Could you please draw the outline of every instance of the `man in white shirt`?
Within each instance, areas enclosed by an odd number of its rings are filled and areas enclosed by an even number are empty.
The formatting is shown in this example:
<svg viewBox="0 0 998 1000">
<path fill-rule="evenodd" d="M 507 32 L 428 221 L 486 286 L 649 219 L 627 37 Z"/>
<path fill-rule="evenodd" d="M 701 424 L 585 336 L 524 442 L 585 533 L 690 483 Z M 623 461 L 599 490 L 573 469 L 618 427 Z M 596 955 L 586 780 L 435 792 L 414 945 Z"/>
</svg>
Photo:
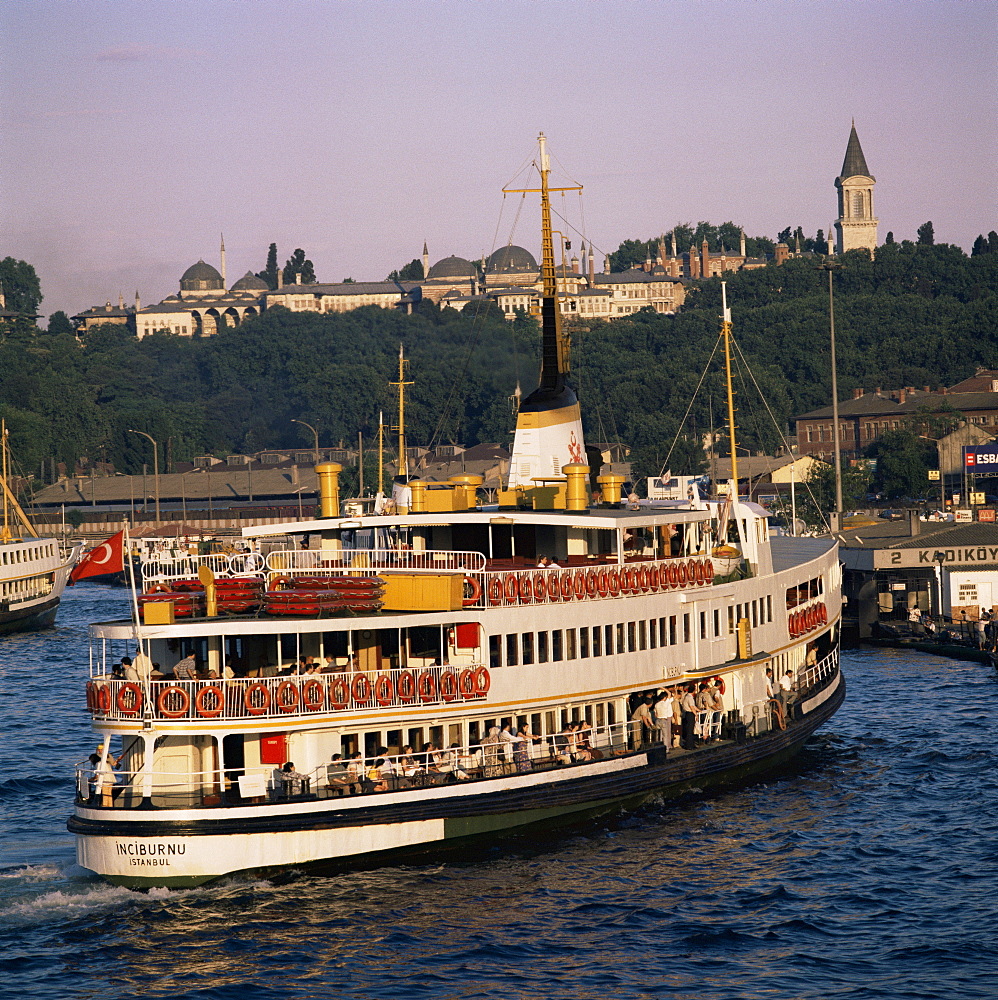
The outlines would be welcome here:
<svg viewBox="0 0 998 1000">
<path fill-rule="evenodd" d="M 663 690 L 653 707 L 655 722 L 660 734 L 660 738 L 666 749 L 672 747 L 672 732 L 673 698 L 669 690 Z"/>
</svg>

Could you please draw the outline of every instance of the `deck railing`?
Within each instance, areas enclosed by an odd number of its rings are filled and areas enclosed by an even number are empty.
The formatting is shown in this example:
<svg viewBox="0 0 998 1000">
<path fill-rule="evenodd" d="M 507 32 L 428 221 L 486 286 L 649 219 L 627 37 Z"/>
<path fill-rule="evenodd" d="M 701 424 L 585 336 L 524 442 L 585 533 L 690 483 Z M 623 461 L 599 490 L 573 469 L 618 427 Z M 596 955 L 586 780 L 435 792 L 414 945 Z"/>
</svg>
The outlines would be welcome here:
<svg viewBox="0 0 998 1000">
<path fill-rule="evenodd" d="M 580 733 L 561 733 L 532 737 L 521 744 L 503 740 L 415 752 L 351 758 L 319 765 L 307 772 L 286 773 L 280 766 L 265 765 L 247 769 L 220 769 L 201 772 L 175 772 L 104 769 L 82 762 L 76 765 L 77 805 L 120 809 L 137 808 L 146 803 L 159 808 L 196 808 L 243 805 L 261 805 L 408 790 L 506 777 L 512 775 L 586 765 L 650 747 L 649 734 L 642 731 L 640 723 L 624 722 L 601 727 L 592 727 Z"/>
<path fill-rule="evenodd" d="M 121 721 L 155 720 L 173 723 L 212 720 L 281 719 L 289 721 L 312 715 L 387 708 L 408 708 L 456 702 L 486 701 L 491 679 L 488 669 L 478 662 L 449 666 L 434 665 L 390 668 L 379 671 L 350 671 L 252 678 L 151 680 L 147 684 L 104 676 L 93 677 L 87 684 L 87 705 L 95 719 Z"/>
</svg>

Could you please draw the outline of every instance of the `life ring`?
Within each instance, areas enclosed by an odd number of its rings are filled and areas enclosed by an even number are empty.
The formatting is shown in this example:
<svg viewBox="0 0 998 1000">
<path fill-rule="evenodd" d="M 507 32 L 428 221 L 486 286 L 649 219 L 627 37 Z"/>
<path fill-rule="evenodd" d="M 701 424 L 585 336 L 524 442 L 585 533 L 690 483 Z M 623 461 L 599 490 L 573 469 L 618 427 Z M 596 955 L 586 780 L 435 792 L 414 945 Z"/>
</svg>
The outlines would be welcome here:
<svg viewBox="0 0 998 1000">
<path fill-rule="evenodd" d="M 411 670 L 405 670 L 399 674 L 397 682 L 396 689 L 399 701 L 405 704 L 409 704 L 416 700 L 416 687 L 415 676 Z"/>
<path fill-rule="evenodd" d="M 390 675 L 382 673 L 378 675 L 374 685 L 374 695 L 379 705 L 385 706 L 391 703 L 394 697 L 394 687 Z"/>
<path fill-rule="evenodd" d="M 476 697 L 483 697 L 488 694 L 490 687 L 490 675 L 488 669 L 483 666 L 478 668 L 475 672 L 474 679 L 474 690 Z"/>
<path fill-rule="evenodd" d="M 574 575 L 574 595 L 577 600 L 581 600 L 585 598 L 587 594 L 587 571 L 584 569 L 577 569 Z"/>
<path fill-rule="evenodd" d="M 677 570 L 675 564 L 671 563 L 664 568 L 665 584 L 668 589 L 674 589 L 677 582 Z"/>
<path fill-rule="evenodd" d="M 160 714 L 166 718 L 174 719 L 183 717 L 189 709 L 191 700 L 187 690 L 175 684 L 171 684 L 164 688 L 160 693 L 157 699 L 157 708 Z M 180 708 L 168 708 L 171 696 L 175 693 L 180 696 Z"/>
<path fill-rule="evenodd" d="M 128 681 L 119 688 L 115 699 L 118 712 L 122 715 L 129 716 L 135 716 L 141 711 L 142 703 L 142 692 L 139 686 L 134 682 Z M 126 693 L 132 696 L 129 700 L 125 698 Z"/>
<path fill-rule="evenodd" d="M 688 580 L 691 585 L 697 584 L 700 582 L 697 578 L 696 574 L 697 564 L 697 560 L 690 559 L 687 564 Z"/>
<path fill-rule="evenodd" d="M 325 700 L 323 684 L 317 679 L 313 677 L 305 681 L 302 687 L 301 694 L 301 698 L 303 706 L 307 711 L 313 712 L 322 708 Z"/>
<path fill-rule="evenodd" d="M 503 593 L 503 584 L 499 577 L 494 577 L 489 584 L 488 592 L 489 602 L 491 606 L 497 606 L 502 603 Z"/>
<path fill-rule="evenodd" d="M 642 592 L 647 592 L 650 588 L 650 573 L 648 567 L 641 567 L 637 572 L 636 577 L 638 589 Z"/>
<path fill-rule="evenodd" d="M 724 679 L 719 676 L 712 679 L 717 689 L 722 696 L 724 695 L 726 688 Z"/>
<path fill-rule="evenodd" d="M 560 596 L 560 573 L 550 569 L 546 574 L 545 585 L 546 583 L 546 594 L 549 601 L 557 601 Z"/>
<path fill-rule="evenodd" d="M 811 631 L 815 628 L 817 616 L 816 609 L 813 607 L 807 610 L 807 630 Z"/>
<path fill-rule="evenodd" d="M 707 584 L 712 584 L 715 575 L 715 571 L 712 559 L 709 558 L 704 561 L 704 566 L 705 580 Z"/>
<path fill-rule="evenodd" d="M 631 567 L 627 567 L 621 573 L 622 587 L 622 591 L 628 594 L 633 594 L 637 592 L 637 579 L 635 570 Z"/>
<path fill-rule="evenodd" d="M 96 707 L 95 686 L 92 681 L 87 681 L 86 686 L 86 705 L 88 710 L 93 711 Z"/>
<path fill-rule="evenodd" d="M 518 584 L 517 579 L 512 573 L 506 576 L 504 587 L 504 593 L 507 604 L 515 603 L 518 595 Z"/>
<path fill-rule="evenodd" d="M 533 596 L 537 602 L 542 602 L 546 599 L 547 593 L 547 580 L 545 571 L 533 573 L 532 584 Z"/>
<path fill-rule="evenodd" d="M 771 699 L 769 703 L 773 710 L 773 715 L 777 725 L 780 730 L 786 730 L 786 720 L 783 708 L 779 701 L 775 699 Z"/>
<path fill-rule="evenodd" d="M 111 703 L 110 689 L 105 685 L 97 686 L 96 697 L 96 704 L 99 711 L 106 714 L 110 711 Z"/>
<path fill-rule="evenodd" d="M 195 709 L 199 717 L 206 718 L 214 718 L 220 715 L 224 708 L 224 693 L 221 687 L 210 683 L 199 690 L 195 698 Z M 215 696 L 214 708 L 208 707 L 207 695 Z"/>
<path fill-rule="evenodd" d="M 296 683 L 290 680 L 284 680 L 278 686 L 275 693 L 275 701 L 277 709 L 282 712 L 287 713 L 293 712 L 297 710 L 300 700 L 300 692 Z M 285 701 L 283 695 L 289 691 L 293 693 L 293 700 L 289 701 Z"/>
<path fill-rule="evenodd" d="M 799 615 L 795 612 L 789 616 L 789 633 L 792 638 L 796 638 L 799 634 Z"/>
<path fill-rule="evenodd" d="M 656 565 L 651 568 L 648 572 L 649 590 L 652 592 L 658 592 L 661 587 L 661 578 L 660 567 Z"/>
<path fill-rule="evenodd" d="M 677 583 L 680 588 L 685 587 L 688 581 L 687 566 L 686 562 L 680 562 L 676 568 L 676 573 Z"/>
<path fill-rule="evenodd" d="M 291 587 L 292 581 L 288 576 L 278 576 L 272 580 L 269 589 L 274 590 L 286 589 Z"/>
<path fill-rule="evenodd" d="M 519 601 L 522 605 L 533 601 L 533 589 L 531 575 L 528 573 L 523 573 L 516 578 L 516 582 Z"/>
<path fill-rule="evenodd" d="M 823 603 L 819 605 L 819 615 L 821 625 L 827 624 L 828 618 L 826 605 Z"/>
<path fill-rule="evenodd" d="M 271 696 L 270 691 L 267 686 L 260 682 L 256 682 L 248 686 L 244 692 L 243 699 L 244 707 L 249 714 L 257 716 L 264 714 L 269 710 L 271 702 Z M 259 704 L 255 703 L 253 696 L 256 691 L 260 691 L 264 694 L 263 702 Z"/>
<path fill-rule="evenodd" d="M 424 670 L 419 674 L 417 682 L 417 690 L 420 700 L 425 703 L 437 700 L 437 688 L 436 679 L 430 670 Z"/>
<path fill-rule="evenodd" d="M 457 675 L 451 670 L 445 670 L 440 674 L 439 685 L 440 697 L 446 702 L 451 702 L 458 696 L 459 688 Z"/>
<path fill-rule="evenodd" d="M 459 685 L 459 690 L 462 698 L 469 700 L 473 698 L 475 694 L 475 671 L 469 668 L 467 668 L 461 671 L 458 681 Z"/>
<path fill-rule="evenodd" d="M 463 580 L 464 595 L 462 603 L 464 607 L 472 606 L 478 602 L 482 594 L 482 588 L 480 583 L 475 577 L 465 576 Z"/>
<path fill-rule="evenodd" d="M 610 596 L 615 598 L 620 595 L 621 588 L 621 584 L 619 571 L 615 568 L 608 570 L 607 579 Z"/>
<path fill-rule="evenodd" d="M 338 677 L 330 684 L 329 695 L 329 699 L 330 703 L 335 710 L 344 710 L 348 704 L 350 692 L 346 679 L 342 677 Z"/>
<path fill-rule="evenodd" d="M 697 585 L 702 586 L 705 581 L 705 576 L 703 562 L 699 560 L 694 563 L 694 578 Z"/>
<path fill-rule="evenodd" d="M 586 570 L 586 591 L 587 597 L 591 598 L 596 597 L 599 592 L 598 583 L 598 579 L 599 571 L 593 568 Z"/>
<path fill-rule="evenodd" d="M 560 587 L 562 600 L 567 601 L 571 601 L 574 597 L 573 574 L 571 570 L 563 570 L 560 574 Z"/>
<path fill-rule="evenodd" d="M 355 674 L 351 684 L 351 694 L 354 702 L 360 704 L 365 704 L 371 700 L 372 690 L 371 682 L 365 674 L 361 673 Z"/>
<path fill-rule="evenodd" d="M 148 594 L 165 593 L 173 593 L 172 588 L 168 585 L 164 583 L 158 583 L 151 586 L 147 592 Z"/>
</svg>

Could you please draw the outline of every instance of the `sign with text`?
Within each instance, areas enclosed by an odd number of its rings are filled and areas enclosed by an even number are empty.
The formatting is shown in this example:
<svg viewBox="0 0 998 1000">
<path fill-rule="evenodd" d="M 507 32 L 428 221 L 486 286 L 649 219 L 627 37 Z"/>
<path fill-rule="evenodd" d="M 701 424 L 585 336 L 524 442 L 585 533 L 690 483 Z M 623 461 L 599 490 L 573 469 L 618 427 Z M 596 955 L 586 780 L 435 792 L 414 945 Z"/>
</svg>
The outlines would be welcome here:
<svg viewBox="0 0 998 1000">
<path fill-rule="evenodd" d="M 928 481 L 940 481 L 940 470 L 928 470 Z"/>
<path fill-rule="evenodd" d="M 992 508 L 987 509 L 982 509 L 978 511 L 978 522 L 989 522 L 994 523 L 996 520 L 996 511 Z"/>
<path fill-rule="evenodd" d="M 954 510 L 954 518 L 955 522 L 961 522 L 968 523 L 973 521 L 973 513 L 971 509 L 964 508 Z"/>
<path fill-rule="evenodd" d="M 874 569 L 898 567 L 916 567 L 933 571 L 939 565 L 935 558 L 936 552 L 942 552 L 944 556 L 943 564 L 947 569 L 962 568 L 968 569 L 998 563 L 998 544 L 991 545 L 955 546 L 915 549 L 885 549 L 876 551 L 874 557 Z"/>
<path fill-rule="evenodd" d="M 982 492 L 971 492 L 969 495 L 969 501 L 971 505 L 983 505 L 985 502 L 985 494 Z"/>
<path fill-rule="evenodd" d="M 963 446 L 964 467 L 968 469 L 980 469 L 981 471 L 998 473 L 998 442 L 993 442 L 985 445 Z"/>
</svg>

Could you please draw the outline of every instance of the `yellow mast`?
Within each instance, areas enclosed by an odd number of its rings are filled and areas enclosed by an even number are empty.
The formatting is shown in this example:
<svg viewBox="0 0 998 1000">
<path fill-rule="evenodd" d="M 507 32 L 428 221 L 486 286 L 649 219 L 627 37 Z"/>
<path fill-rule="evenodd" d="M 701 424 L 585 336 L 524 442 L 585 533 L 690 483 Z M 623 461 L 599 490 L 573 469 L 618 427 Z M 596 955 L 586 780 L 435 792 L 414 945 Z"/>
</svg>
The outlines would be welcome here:
<svg viewBox="0 0 998 1000">
<path fill-rule="evenodd" d="M 726 302 L 726 282 L 722 282 L 722 336 L 724 341 L 727 401 L 731 459 L 731 500 L 736 501 L 738 497 L 738 476 L 737 471 L 736 432 L 734 413 L 734 393 L 731 372 L 731 351 L 730 346 L 732 329 L 731 314 Z"/>
<path fill-rule="evenodd" d="M 8 485 L 9 469 L 8 433 L 5 420 L 0 420 L 0 452 L 2 452 L 2 466 L 0 466 L 0 485 L 3 495 L 3 526 L 0 532 L 0 541 L 8 542 L 14 539 L 10 526 L 10 510 L 12 509 L 28 533 L 34 537 L 38 537 L 38 533 L 21 507 Z"/>
<path fill-rule="evenodd" d="M 378 440 L 378 493 L 384 495 L 384 431 L 383 412 L 379 411 Z"/>
<path fill-rule="evenodd" d="M 405 381 L 404 374 L 407 363 L 404 358 L 404 349 L 400 343 L 398 382 L 389 384 L 398 388 L 398 464 L 397 475 L 402 476 L 408 476 L 407 454 L 405 438 L 405 387 L 415 383 Z"/>
</svg>

